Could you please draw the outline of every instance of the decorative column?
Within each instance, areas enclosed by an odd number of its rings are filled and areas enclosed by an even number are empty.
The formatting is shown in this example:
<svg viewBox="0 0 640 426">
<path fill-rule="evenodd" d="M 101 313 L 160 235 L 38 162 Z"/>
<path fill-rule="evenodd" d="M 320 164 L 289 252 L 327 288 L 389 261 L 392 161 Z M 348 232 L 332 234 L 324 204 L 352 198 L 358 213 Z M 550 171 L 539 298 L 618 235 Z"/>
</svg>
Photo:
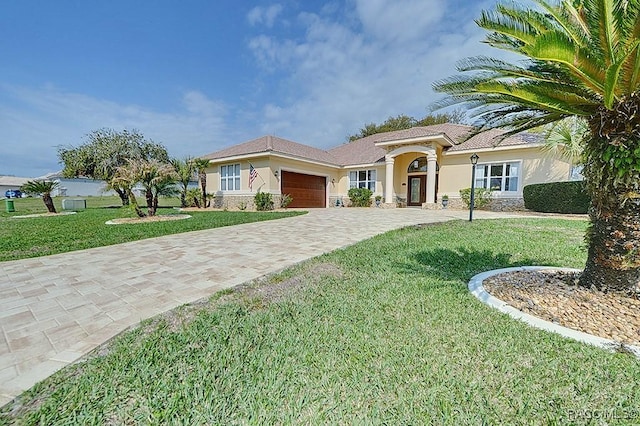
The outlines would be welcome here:
<svg viewBox="0 0 640 426">
<path fill-rule="evenodd" d="M 385 156 L 386 169 L 385 178 L 385 203 L 394 203 L 393 196 L 394 174 L 394 157 Z"/>
<path fill-rule="evenodd" d="M 436 188 L 436 170 L 437 166 L 436 155 L 435 153 L 429 153 L 427 157 L 427 175 L 426 202 L 431 204 L 435 203 Z"/>
</svg>

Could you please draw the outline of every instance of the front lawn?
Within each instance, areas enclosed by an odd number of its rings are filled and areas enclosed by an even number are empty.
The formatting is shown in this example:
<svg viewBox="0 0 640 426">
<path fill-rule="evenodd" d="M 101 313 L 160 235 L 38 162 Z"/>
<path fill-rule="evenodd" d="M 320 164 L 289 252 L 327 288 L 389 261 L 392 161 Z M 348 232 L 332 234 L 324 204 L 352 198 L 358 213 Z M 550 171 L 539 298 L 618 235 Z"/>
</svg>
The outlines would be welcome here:
<svg viewBox="0 0 640 426">
<path fill-rule="evenodd" d="M 105 225 L 106 221 L 116 218 L 136 216 L 132 209 L 119 206 L 119 199 L 115 197 L 87 197 L 87 209 L 68 215 L 22 218 L 11 217 L 47 212 L 42 200 L 34 198 L 15 200 L 15 213 L 0 213 L 0 261 L 21 259 L 109 245 L 166 235 L 293 216 L 303 213 L 299 212 L 261 212 L 227 211 L 187 212 L 193 217 L 185 220 L 137 224 Z M 174 199 L 162 199 L 161 205 L 166 206 L 158 210 L 159 215 L 177 214 L 179 211 L 171 207 L 180 204 Z M 55 198 L 56 209 L 61 212 L 61 199 Z"/>
<path fill-rule="evenodd" d="M 22 395 L 16 403 L 5 406 L 0 422 L 24 424 L 301 424 L 584 424 L 594 418 L 605 419 L 607 424 L 638 424 L 640 362 L 627 354 L 608 352 L 527 326 L 485 306 L 468 293 L 466 285 L 472 275 L 491 269 L 530 264 L 581 267 L 586 257 L 581 239 L 587 223 L 580 221 L 546 220 L 502 220 L 451 223 L 398 230 L 320 257 L 237 290 L 219 293 L 205 303 L 179 308 L 115 339 L 87 360 L 64 369 Z"/>
</svg>

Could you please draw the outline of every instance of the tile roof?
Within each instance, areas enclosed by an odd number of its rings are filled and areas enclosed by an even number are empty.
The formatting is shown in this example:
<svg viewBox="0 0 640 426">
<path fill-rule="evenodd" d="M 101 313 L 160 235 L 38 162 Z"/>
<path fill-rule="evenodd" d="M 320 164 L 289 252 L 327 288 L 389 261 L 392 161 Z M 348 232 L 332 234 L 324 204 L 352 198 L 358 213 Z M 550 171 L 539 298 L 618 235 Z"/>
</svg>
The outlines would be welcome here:
<svg viewBox="0 0 640 426">
<path fill-rule="evenodd" d="M 473 129 L 469 126 L 454 124 L 443 124 L 439 125 L 432 125 L 376 134 L 365 137 L 339 146 L 328 151 L 339 159 L 340 165 L 344 166 L 362 164 L 369 164 L 383 161 L 387 150 L 374 144 L 378 142 L 387 142 L 399 140 L 413 139 L 423 137 L 436 136 L 444 134 L 454 142 L 459 141 Z"/>
<path fill-rule="evenodd" d="M 476 135 L 465 141 L 453 147 L 449 148 L 447 152 L 467 151 L 477 149 L 482 149 L 498 147 L 503 147 L 525 145 L 535 145 L 541 143 L 542 139 L 541 135 L 533 133 L 522 133 L 507 137 L 500 141 L 500 137 L 506 133 L 504 130 L 492 129 Z"/>
<path fill-rule="evenodd" d="M 384 161 L 385 149 L 374 144 L 378 142 L 398 141 L 423 137 L 445 135 L 456 145 L 444 149 L 448 152 L 456 152 L 487 148 L 493 148 L 505 132 L 501 130 L 490 130 L 474 136 L 466 140 L 474 129 L 467 125 L 448 123 L 433 125 L 371 135 L 360 139 L 337 146 L 327 151 L 274 136 L 265 136 L 220 150 L 201 157 L 213 160 L 262 153 L 278 153 L 303 159 L 341 166 L 349 166 L 363 164 L 371 164 Z M 536 134 L 524 133 L 505 138 L 498 146 L 512 146 L 536 144 L 540 142 L 540 136 Z"/>
<path fill-rule="evenodd" d="M 337 159 L 327 151 L 274 136 L 269 135 L 226 148 L 216 152 L 205 155 L 201 157 L 213 160 L 237 156 L 262 153 L 267 152 L 284 154 L 310 160 L 332 164 L 338 164 Z"/>
</svg>

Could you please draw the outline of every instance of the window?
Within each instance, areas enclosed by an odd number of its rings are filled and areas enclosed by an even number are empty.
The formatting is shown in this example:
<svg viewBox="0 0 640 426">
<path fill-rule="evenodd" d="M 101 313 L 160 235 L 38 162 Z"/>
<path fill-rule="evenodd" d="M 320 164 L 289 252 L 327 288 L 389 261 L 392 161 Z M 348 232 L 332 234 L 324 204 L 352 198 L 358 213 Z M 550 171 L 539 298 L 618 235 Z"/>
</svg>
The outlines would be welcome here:
<svg viewBox="0 0 640 426">
<path fill-rule="evenodd" d="M 506 191 L 513 192 L 518 191 L 518 186 L 520 163 L 518 162 L 513 162 L 509 163 L 483 164 L 476 165 L 475 186 L 482 188 L 489 188 L 493 191 Z"/>
<path fill-rule="evenodd" d="M 375 192 L 376 188 L 376 170 L 361 170 L 357 171 L 349 171 L 349 188 L 367 188 L 374 192 Z"/>
<path fill-rule="evenodd" d="M 425 156 L 417 158 L 415 160 L 411 162 L 408 168 L 407 173 L 422 172 L 427 172 L 427 158 L 428 157 Z"/>
<path fill-rule="evenodd" d="M 221 166 L 220 171 L 220 189 L 223 191 L 229 191 L 240 190 L 240 164 L 234 164 L 232 165 L 227 165 Z"/>
</svg>

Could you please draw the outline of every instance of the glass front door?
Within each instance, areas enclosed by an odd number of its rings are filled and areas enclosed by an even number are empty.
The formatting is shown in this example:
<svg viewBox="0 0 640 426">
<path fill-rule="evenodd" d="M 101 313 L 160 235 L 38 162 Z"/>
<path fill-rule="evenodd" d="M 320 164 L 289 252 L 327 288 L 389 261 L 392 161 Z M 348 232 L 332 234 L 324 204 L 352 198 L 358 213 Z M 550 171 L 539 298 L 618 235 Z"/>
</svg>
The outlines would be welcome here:
<svg viewBox="0 0 640 426">
<path fill-rule="evenodd" d="M 421 206 L 426 200 L 426 178 L 425 174 L 420 176 L 409 176 L 408 180 L 408 184 L 407 205 L 412 206 Z"/>
</svg>

